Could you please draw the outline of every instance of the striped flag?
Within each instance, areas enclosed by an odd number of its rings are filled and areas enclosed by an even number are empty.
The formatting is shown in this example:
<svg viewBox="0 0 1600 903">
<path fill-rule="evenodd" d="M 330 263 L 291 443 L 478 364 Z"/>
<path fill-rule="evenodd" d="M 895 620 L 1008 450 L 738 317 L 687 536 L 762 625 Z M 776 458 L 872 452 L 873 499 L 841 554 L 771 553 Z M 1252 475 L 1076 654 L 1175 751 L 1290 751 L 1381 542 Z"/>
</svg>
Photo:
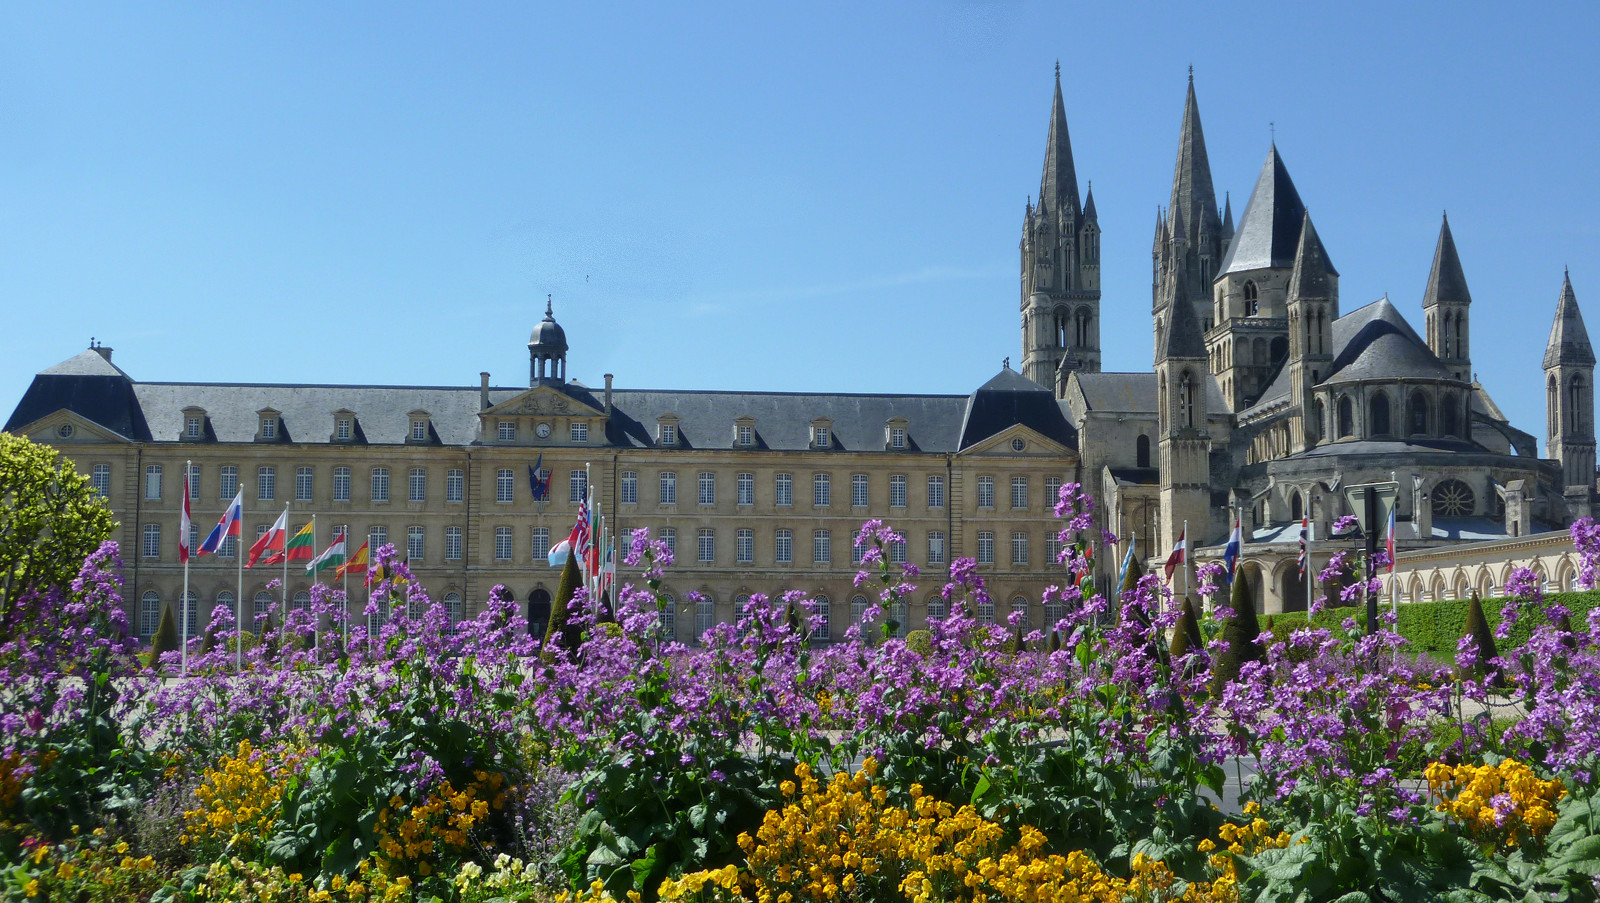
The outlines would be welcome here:
<svg viewBox="0 0 1600 903">
<path fill-rule="evenodd" d="M 200 556 L 217 552 L 227 537 L 239 537 L 241 532 L 242 508 L 242 488 L 230 504 L 217 524 L 197 549 Z"/>
<path fill-rule="evenodd" d="M 262 563 L 268 564 L 278 564 L 286 561 L 310 561 L 314 556 L 314 521 L 307 523 L 303 528 L 287 540 L 284 549 Z"/>
<path fill-rule="evenodd" d="M 337 567 L 335 574 L 335 579 L 341 579 L 351 574 L 365 574 L 368 568 L 369 558 L 369 542 L 364 542 L 345 562 Z"/>
<path fill-rule="evenodd" d="M 1238 560 L 1242 550 L 1242 533 L 1240 520 L 1236 518 L 1233 527 L 1229 540 L 1224 550 L 1224 557 L 1230 581 L 1233 579 Z"/>
<path fill-rule="evenodd" d="M 571 553 L 578 556 L 583 567 L 586 576 L 593 576 L 597 570 L 592 559 L 596 549 L 593 541 L 591 516 L 589 502 L 587 496 L 580 501 L 576 522 L 566 541 Z"/>
<path fill-rule="evenodd" d="M 189 465 L 186 461 L 183 483 L 183 492 L 178 541 L 179 557 L 180 563 L 187 563 L 191 553 L 190 544 L 191 522 L 191 499 Z"/>
<path fill-rule="evenodd" d="M 1395 508 L 1391 507 L 1388 518 L 1386 548 L 1389 560 L 1387 571 L 1392 574 L 1394 568 L 1394 560 L 1396 551 L 1395 542 L 1396 523 L 1395 518 Z"/>
<path fill-rule="evenodd" d="M 1185 532 L 1180 532 L 1178 539 L 1165 563 L 1165 580 L 1170 584 L 1172 576 L 1177 567 L 1185 562 L 1187 548 Z"/>
<path fill-rule="evenodd" d="M 1299 572 L 1302 577 L 1306 574 L 1308 562 L 1309 523 L 1308 516 L 1303 516 L 1302 522 L 1299 534 L 1299 554 L 1298 558 Z"/>
<path fill-rule="evenodd" d="M 344 564 L 346 553 L 346 534 L 342 531 L 336 535 L 331 543 L 323 552 L 308 563 L 306 570 L 308 575 L 314 575 L 328 568 L 336 568 Z"/>
<path fill-rule="evenodd" d="M 257 563 L 272 564 L 281 561 L 287 533 L 287 508 L 270 527 L 250 548 L 246 568 L 253 568 Z"/>
</svg>

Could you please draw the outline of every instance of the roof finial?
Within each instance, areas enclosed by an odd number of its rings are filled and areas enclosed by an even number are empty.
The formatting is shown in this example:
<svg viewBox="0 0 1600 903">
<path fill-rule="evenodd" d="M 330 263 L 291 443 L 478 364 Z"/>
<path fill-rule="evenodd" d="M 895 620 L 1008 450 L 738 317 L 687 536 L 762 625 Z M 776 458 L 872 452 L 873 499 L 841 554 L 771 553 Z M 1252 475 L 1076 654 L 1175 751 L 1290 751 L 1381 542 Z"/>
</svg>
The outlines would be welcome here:
<svg viewBox="0 0 1600 903">
<path fill-rule="evenodd" d="M 1055 64 L 1055 77 L 1059 82 L 1060 74 L 1060 63 L 1058 58 Z"/>
<path fill-rule="evenodd" d="M 96 347 L 96 340 L 94 336 L 91 336 L 90 345 L 89 347 L 92 348 Z"/>
<path fill-rule="evenodd" d="M 1188 77 L 1189 83 L 1192 87 L 1193 79 L 1194 66 L 1191 63 L 1188 67 Z"/>
<path fill-rule="evenodd" d="M 1275 146 L 1275 122 L 1269 122 L 1269 130 L 1272 144 Z"/>
<path fill-rule="evenodd" d="M 1008 355 L 1003 360 L 1003 369 L 1010 370 L 1010 360 Z"/>
<path fill-rule="evenodd" d="M 553 317 L 552 302 L 551 295 L 547 293 L 547 304 L 546 317 Z"/>
</svg>

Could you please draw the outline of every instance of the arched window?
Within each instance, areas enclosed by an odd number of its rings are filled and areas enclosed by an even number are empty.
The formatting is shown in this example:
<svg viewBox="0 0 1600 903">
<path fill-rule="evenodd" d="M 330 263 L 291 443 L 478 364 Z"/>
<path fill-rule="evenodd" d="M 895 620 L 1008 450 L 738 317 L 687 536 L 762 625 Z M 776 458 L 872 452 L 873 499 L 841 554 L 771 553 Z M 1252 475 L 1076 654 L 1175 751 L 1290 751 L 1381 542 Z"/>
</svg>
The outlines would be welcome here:
<svg viewBox="0 0 1600 903">
<path fill-rule="evenodd" d="M 1569 384 L 1568 402 L 1570 411 L 1570 431 L 1576 436 L 1582 436 L 1584 428 L 1582 412 L 1583 406 L 1583 381 L 1581 376 L 1574 375 Z"/>
<path fill-rule="evenodd" d="M 1370 434 L 1376 436 L 1383 436 L 1390 433 L 1390 406 L 1386 393 L 1379 392 L 1374 395 L 1370 404 L 1370 421 L 1371 425 Z"/>
<path fill-rule="evenodd" d="M 1353 402 L 1349 395 L 1340 397 L 1338 404 L 1338 430 L 1340 438 L 1352 437 L 1354 431 Z"/>
<path fill-rule="evenodd" d="M 1552 437 L 1556 435 L 1559 427 L 1558 416 L 1559 399 L 1556 377 L 1552 375 L 1548 378 L 1547 387 L 1547 434 Z"/>
<path fill-rule="evenodd" d="M 1194 382 L 1190 373 L 1186 370 L 1181 377 L 1179 402 L 1180 406 L 1179 421 L 1181 426 L 1191 428 L 1195 427 L 1194 408 Z"/>
<path fill-rule="evenodd" d="M 217 597 L 214 608 L 211 614 L 212 619 L 216 614 L 216 609 L 222 609 L 228 611 L 230 615 L 237 616 L 237 611 L 235 608 L 235 596 L 233 592 L 229 591 L 220 591 Z"/>
<path fill-rule="evenodd" d="M 1160 421 L 1166 424 L 1170 430 L 1171 424 L 1168 411 L 1167 388 L 1167 382 L 1164 372 L 1160 378 L 1159 394 L 1158 392 L 1160 409 L 1159 415 Z"/>
<path fill-rule="evenodd" d="M 1299 521 L 1304 517 L 1304 513 L 1302 497 L 1298 491 L 1293 491 L 1290 496 L 1291 521 Z"/>
<path fill-rule="evenodd" d="M 1148 435 L 1140 434 L 1136 440 L 1136 466 L 1142 468 L 1147 468 L 1151 466 L 1150 445 L 1150 441 Z"/>
<path fill-rule="evenodd" d="M 186 636 L 190 638 L 197 636 L 199 597 L 198 591 L 190 590 L 185 597 L 183 624 L 186 628 Z"/>
<path fill-rule="evenodd" d="M 1428 422 L 1429 418 L 1428 402 L 1426 396 L 1420 391 L 1412 391 L 1409 404 L 1411 417 L 1411 425 L 1410 432 L 1415 435 L 1426 435 L 1429 428 Z"/>
<path fill-rule="evenodd" d="M 1320 441 L 1327 433 L 1327 425 L 1325 405 L 1321 398 L 1316 398 L 1313 404 L 1312 429 L 1314 441 Z"/>
<path fill-rule="evenodd" d="M 530 636 L 542 641 L 548 630 L 549 620 L 551 615 L 552 601 L 550 593 L 542 588 L 534 588 L 528 596 L 526 619 Z M 669 613 L 663 617 L 670 617 Z"/>
<path fill-rule="evenodd" d="M 1251 363 L 1257 366 L 1262 366 L 1269 363 L 1268 346 L 1266 340 L 1258 337 L 1251 342 Z"/>
<path fill-rule="evenodd" d="M 463 618 L 463 602 L 461 594 L 453 592 L 445 594 L 444 601 L 451 625 L 457 623 Z"/>
<path fill-rule="evenodd" d="M 1053 323 L 1054 343 L 1057 348 L 1064 348 L 1068 346 L 1068 331 L 1069 311 L 1064 308 L 1059 308 L 1054 311 Z"/>
<path fill-rule="evenodd" d="M 154 590 L 149 590 L 142 595 L 141 604 L 141 615 L 139 625 L 139 634 L 141 639 L 148 641 L 155 635 L 161 612 L 160 594 Z"/>
<path fill-rule="evenodd" d="M 1091 344 L 1089 340 L 1091 315 L 1088 307 L 1078 309 L 1075 319 L 1076 329 L 1076 348 L 1088 348 Z"/>
<path fill-rule="evenodd" d="M 869 626 L 863 623 L 868 605 L 866 596 L 861 594 L 855 594 L 851 600 L 851 615 L 852 623 L 861 626 L 864 635 Z"/>
<path fill-rule="evenodd" d="M 716 625 L 714 601 L 707 597 L 703 597 L 696 602 L 696 641 Z M 742 602 L 748 601 L 748 595 L 741 595 L 736 601 L 736 607 L 742 606 Z M 664 597 L 664 602 L 668 605 L 675 605 L 675 600 L 669 595 Z"/>
<path fill-rule="evenodd" d="M 1443 427 L 1442 431 L 1444 435 L 1453 437 L 1458 435 L 1458 428 L 1459 415 L 1456 398 L 1453 394 L 1446 394 L 1442 401 L 1442 421 Z"/>
<path fill-rule="evenodd" d="M 292 609 L 299 611 L 304 611 L 308 609 L 310 604 L 310 594 L 305 591 L 301 591 L 294 594 L 292 601 Z"/>
<path fill-rule="evenodd" d="M 1435 486 L 1431 494 L 1432 510 L 1435 517 L 1465 517 L 1473 514 L 1475 503 L 1475 496 L 1471 488 L 1464 482 L 1454 479 L 1446 479 Z"/>
<path fill-rule="evenodd" d="M 831 602 L 828 596 L 824 594 L 819 594 L 814 598 L 813 621 L 811 626 L 810 639 L 813 644 L 828 644 L 831 640 Z"/>
<path fill-rule="evenodd" d="M 1259 310 L 1258 290 L 1256 284 L 1252 281 L 1246 281 L 1243 288 L 1244 312 L 1246 316 L 1255 316 Z"/>
<path fill-rule="evenodd" d="M 1443 353 L 1442 357 L 1448 359 L 1453 357 L 1452 349 L 1453 345 L 1453 318 L 1451 312 L 1444 312 L 1442 323 L 1442 347 Z"/>
</svg>

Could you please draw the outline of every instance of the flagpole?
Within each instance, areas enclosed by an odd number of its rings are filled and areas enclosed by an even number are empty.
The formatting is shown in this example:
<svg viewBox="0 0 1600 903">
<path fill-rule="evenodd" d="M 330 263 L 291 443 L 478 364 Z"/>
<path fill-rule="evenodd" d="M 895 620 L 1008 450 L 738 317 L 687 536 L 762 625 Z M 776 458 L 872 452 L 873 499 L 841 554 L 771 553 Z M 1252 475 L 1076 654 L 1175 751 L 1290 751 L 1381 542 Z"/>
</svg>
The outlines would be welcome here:
<svg viewBox="0 0 1600 903">
<path fill-rule="evenodd" d="M 1303 575 L 1308 626 L 1311 620 L 1312 605 L 1311 594 L 1311 574 L 1314 568 L 1314 557 L 1312 549 L 1314 539 L 1308 526 L 1306 534 L 1306 553 L 1305 571 Z"/>
<path fill-rule="evenodd" d="M 183 589 L 180 608 L 181 614 L 181 631 L 182 635 L 180 665 L 180 675 L 186 675 L 187 669 L 189 570 L 189 560 L 194 550 L 190 550 L 183 555 L 184 572 Z M 183 489 L 186 501 L 189 494 L 191 461 L 186 460 L 183 478 L 184 482 Z M 189 535 L 179 536 L 180 548 L 186 548 L 190 541 Z"/>
<path fill-rule="evenodd" d="M 242 504 L 241 513 L 240 535 L 235 544 L 235 550 L 238 579 L 237 585 L 235 638 L 236 652 L 236 672 L 242 673 L 243 613 L 244 609 L 243 588 L 244 550 L 242 544 L 243 533 L 242 528 Z"/>
<path fill-rule="evenodd" d="M 1183 562 L 1182 560 L 1183 578 L 1183 590 L 1184 604 L 1187 604 L 1189 593 L 1189 578 L 1190 558 L 1187 537 L 1187 532 L 1188 522 L 1185 518 L 1182 534 L 1182 540 L 1185 544 Z"/>
</svg>

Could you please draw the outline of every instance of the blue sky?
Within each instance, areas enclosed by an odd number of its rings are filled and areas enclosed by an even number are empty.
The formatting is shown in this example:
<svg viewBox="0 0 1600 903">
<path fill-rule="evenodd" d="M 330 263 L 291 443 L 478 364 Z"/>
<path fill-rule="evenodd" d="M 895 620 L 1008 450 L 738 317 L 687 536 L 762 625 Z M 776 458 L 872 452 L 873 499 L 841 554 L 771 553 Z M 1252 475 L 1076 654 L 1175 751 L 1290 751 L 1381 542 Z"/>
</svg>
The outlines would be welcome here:
<svg viewBox="0 0 1600 903">
<path fill-rule="evenodd" d="M 8 413 L 34 373 L 101 339 L 135 379 L 470 385 L 487 369 L 497 386 L 526 383 L 526 337 L 550 292 L 571 343 L 570 375 L 594 386 L 610 371 L 624 387 L 967 393 L 1019 355 L 1017 246 L 1023 202 L 1038 189 L 1055 61 L 1060 57 L 1079 179 L 1092 180 L 1103 233 L 1105 369 L 1149 369 L 1150 244 L 1156 208 L 1169 194 L 1186 73 L 1192 62 L 1216 185 L 1242 209 L 1276 128 L 1279 148 L 1339 272 L 1344 311 L 1387 294 L 1416 326 L 1441 212 L 1447 208 L 1473 296 L 1473 365 L 1514 423 L 1544 440 L 1540 362 L 1565 264 L 1591 322 L 1600 329 L 1600 81 L 1593 70 L 1600 6 L 1265 4 L 414 5 L 410 4 L 9 5 L 0 12 L 0 401 Z"/>
</svg>

